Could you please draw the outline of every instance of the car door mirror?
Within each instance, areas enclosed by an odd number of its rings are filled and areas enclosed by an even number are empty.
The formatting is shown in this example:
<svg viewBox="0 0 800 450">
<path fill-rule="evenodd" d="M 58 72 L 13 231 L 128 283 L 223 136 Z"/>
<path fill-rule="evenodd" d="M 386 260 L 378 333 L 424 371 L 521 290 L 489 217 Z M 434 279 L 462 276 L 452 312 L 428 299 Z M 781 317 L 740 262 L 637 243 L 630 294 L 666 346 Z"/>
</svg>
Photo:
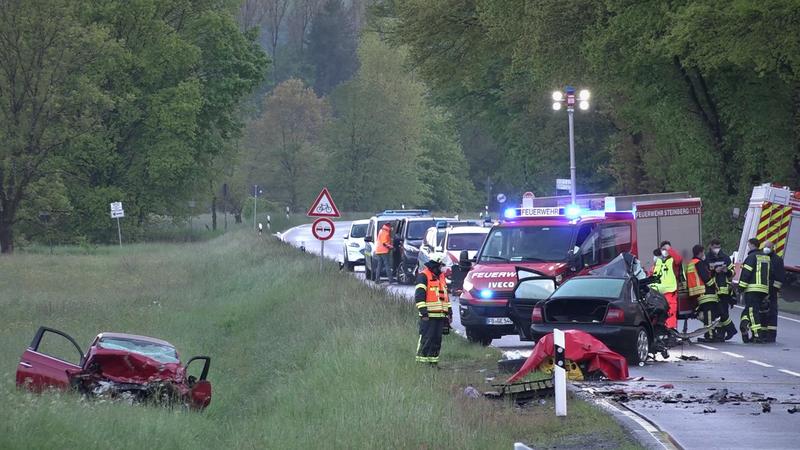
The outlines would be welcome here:
<svg viewBox="0 0 800 450">
<path fill-rule="evenodd" d="M 364 239 L 365 242 L 369 242 L 369 243 L 373 242 L 373 238 L 370 236 L 365 236 Z"/>
<path fill-rule="evenodd" d="M 343 234 L 343 239 L 349 239 L 349 234 L 345 234 L 344 236 Z"/>
</svg>

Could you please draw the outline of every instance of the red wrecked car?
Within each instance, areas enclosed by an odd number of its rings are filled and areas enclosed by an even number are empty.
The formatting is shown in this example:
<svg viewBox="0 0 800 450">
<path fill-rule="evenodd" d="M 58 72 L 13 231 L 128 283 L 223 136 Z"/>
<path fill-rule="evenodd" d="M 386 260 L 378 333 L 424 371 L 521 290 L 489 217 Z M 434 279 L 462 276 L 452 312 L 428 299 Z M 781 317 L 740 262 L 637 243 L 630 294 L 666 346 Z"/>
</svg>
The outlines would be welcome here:
<svg viewBox="0 0 800 450">
<path fill-rule="evenodd" d="M 123 399 L 133 402 L 152 402 L 167 406 L 184 405 L 192 409 L 203 409 L 209 405 L 212 392 L 210 382 L 206 379 L 210 365 L 210 358 L 206 356 L 193 357 L 183 365 L 174 346 L 165 341 L 149 337 L 120 333 L 101 333 L 94 338 L 87 352 L 83 353 L 74 339 L 62 331 L 40 326 L 30 345 L 21 356 L 16 375 L 16 384 L 38 393 L 48 388 L 73 389 L 87 396 Z M 196 361 L 203 361 L 203 366 L 199 378 L 188 375 L 188 368 Z"/>
</svg>

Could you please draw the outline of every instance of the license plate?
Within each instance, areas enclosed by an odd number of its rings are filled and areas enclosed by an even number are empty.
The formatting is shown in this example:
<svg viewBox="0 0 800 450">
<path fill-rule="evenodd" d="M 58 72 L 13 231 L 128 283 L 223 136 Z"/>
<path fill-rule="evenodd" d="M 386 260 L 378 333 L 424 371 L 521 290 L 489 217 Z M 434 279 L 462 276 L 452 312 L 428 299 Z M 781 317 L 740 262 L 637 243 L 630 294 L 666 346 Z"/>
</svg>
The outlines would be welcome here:
<svg viewBox="0 0 800 450">
<path fill-rule="evenodd" d="M 508 318 L 504 317 L 500 317 L 498 318 L 487 318 L 486 320 L 486 324 L 489 325 L 511 325 L 512 321 Z"/>
</svg>

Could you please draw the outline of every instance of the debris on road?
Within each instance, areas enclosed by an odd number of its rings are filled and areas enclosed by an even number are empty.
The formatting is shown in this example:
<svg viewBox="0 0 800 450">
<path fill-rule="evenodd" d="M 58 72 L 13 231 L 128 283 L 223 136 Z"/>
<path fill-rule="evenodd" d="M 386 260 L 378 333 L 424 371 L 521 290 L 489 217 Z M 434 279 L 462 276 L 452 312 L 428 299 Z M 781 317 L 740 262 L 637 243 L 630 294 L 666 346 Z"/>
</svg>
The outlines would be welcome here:
<svg viewBox="0 0 800 450">
<path fill-rule="evenodd" d="M 482 396 L 481 392 L 477 390 L 474 386 L 470 385 L 469 385 L 463 390 L 464 395 L 468 398 L 475 399 L 479 398 Z"/>
<path fill-rule="evenodd" d="M 715 408 L 707 407 L 705 409 L 704 407 L 703 413 L 706 414 L 712 413 L 716 413 L 716 409 Z"/>
<path fill-rule="evenodd" d="M 771 406 L 769 402 L 763 402 L 761 403 L 762 411 L 763 413 L 767 413 L 771 412 Z"/>
<path fill-rule="evenodd" d="M 681 355 L 680 354 L 679 359 L 686 361 L 703 361 L 703 359 L 693 355 Z"/>
<path fill-rule="evenodd" d="M 796 405 L 791 408 L 787 409 L 787 412 L 791 414 L 796 414 L 794 413 L 800 412 L 800 410 Z"/>
<path fill-rule="evenodd" d="M 674 387 L 674 385 L 672 384 L 664 384 L 660 386 L 659 387 L 659 388 L 664 389 L 673 389 Z"/>
</svg>

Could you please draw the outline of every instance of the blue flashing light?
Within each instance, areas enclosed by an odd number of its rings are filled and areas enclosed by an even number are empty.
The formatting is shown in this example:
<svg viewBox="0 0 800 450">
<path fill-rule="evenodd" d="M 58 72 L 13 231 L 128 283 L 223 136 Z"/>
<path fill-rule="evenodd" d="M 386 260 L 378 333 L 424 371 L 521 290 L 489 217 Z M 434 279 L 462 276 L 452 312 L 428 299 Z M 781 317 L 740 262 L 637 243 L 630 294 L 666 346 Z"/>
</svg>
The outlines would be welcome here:
<svg viewBox="0 0 800 450">
<path fill-rule="evenodd" d="M 516 217 L 517 216 L 517 212 L 515 208 L 507 208 L 504 212 L 504 217 L 508 219 L 512 219 Z"/>
<path fill-rule="evenodd" d="M 582 212 L 580 206 L 573 204 L 566 206 L 565 211 L 565 216 L 569 219 L 576 219 L 580 217 Z"/>
<path fill-rule="evenodd" d="M 486 289 L 480 291 L 480 297 L 486 299 L 491 298 L 493 294 L 494 293 L 490 290 Z"/>
</svg>

